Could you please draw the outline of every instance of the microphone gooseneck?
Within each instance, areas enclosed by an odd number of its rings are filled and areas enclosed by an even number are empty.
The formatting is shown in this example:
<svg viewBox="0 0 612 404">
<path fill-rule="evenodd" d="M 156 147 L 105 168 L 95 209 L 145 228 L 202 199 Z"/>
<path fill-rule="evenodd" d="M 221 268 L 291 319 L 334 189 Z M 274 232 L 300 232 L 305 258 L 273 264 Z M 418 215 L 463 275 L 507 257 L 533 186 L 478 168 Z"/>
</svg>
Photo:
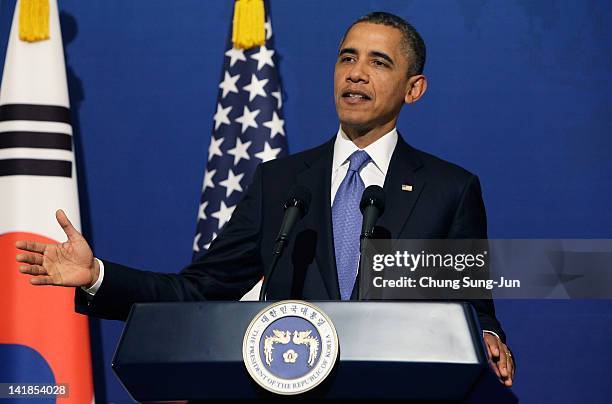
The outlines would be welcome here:
<svg viewBox="0 0 612 404">
<path fill-rule="evenodd" d="M 280 257 L 290 236 L 292 230 L 297 222 L 307 214 L 311 199 L 311 193 L 309 189 L 301 185 L 296 185 L 290 190 L 288 198 L 284 205 L 284 216 L 275 243 L 272 260 L 268 274 L 264 279 L 259 296 L 259 301 L 265 301 L 269 282 L 273 275 Z"/>
</svg>

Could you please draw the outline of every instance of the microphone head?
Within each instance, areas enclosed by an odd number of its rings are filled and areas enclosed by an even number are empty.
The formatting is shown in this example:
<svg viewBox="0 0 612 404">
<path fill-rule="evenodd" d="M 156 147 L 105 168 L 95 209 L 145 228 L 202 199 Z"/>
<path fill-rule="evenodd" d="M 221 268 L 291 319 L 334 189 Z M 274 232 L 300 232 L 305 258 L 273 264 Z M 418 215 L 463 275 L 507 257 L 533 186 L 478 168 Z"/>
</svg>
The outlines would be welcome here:
<svg viewBox="0 0 612 404">
<path fill-rule="evenodd" d="M 363 192 L 360 204 L 360 209 L 363 214 L 365 208 L 369 206 L 375 206 L 379 212 L 379 217 L 384 212 L 385 206 L 385 195 L 383 190 L 380 186 L 376 185 L 370 185 Z"/>
<path fill-rule="evenodd" d="M 311 200 L 311 194 L 310 190 L 306 187 L 302 185 L 298 184 L 293 186 L 290 191 L 289 196 L 284 206 L 285 210 L 289 207 L 298 207 L 300 211 L 300 216 L 303 217 L 308 211 Z"/>
</svg>

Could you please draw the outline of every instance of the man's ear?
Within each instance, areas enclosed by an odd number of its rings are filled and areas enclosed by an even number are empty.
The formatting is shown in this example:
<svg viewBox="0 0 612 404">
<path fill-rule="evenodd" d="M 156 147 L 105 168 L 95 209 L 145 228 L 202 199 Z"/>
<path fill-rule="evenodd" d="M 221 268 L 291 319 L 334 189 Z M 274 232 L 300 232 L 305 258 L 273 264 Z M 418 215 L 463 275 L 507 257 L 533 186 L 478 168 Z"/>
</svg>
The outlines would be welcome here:
<svg viewBox="0 0 612 404">
<path fill-rule="evenodd" d="M 413 103 L 417 101 L 425 94 L 427 87 L 427 78 L 423 75 L 416 75 L 409 78 L 406 89 L 405 99 L 405 103 L 409 104 Z"/>
</svg>

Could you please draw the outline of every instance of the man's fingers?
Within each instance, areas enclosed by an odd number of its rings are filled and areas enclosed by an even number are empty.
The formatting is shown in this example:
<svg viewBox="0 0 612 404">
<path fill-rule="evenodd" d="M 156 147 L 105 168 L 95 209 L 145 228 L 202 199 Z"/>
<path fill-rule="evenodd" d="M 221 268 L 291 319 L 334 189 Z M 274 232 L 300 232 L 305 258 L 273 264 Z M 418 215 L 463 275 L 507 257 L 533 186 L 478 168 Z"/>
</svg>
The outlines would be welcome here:
<svg viewBox="0 0 612 404">
<path fill-rule="evenodd" d="M 505 386 L 510 387 L 512 387 L 514 374 L 513 373 L 513 361 L 511 357 L 507 355 L 506 354 L 507 360 L 507 376 L 503 380 Z"/>
<path fill-rule="evenodd" d="M 509 359 L 508 352 L 505 346 L 504 347 L 502 343 L 500 343 L 500 348 L 501 352 L 498 364 L 501 373 L 504 378 L 508 378 L 511 375 L 509 371 L 508 366 Z"/>
<path fill-rule="evenodd" d="M 495 338 L 489 338 L 485 339 L 485 345 L 490 355 L 491 360 L 496 363 L 498 362 L 500 354 L 500 351 L 498 345 L 498 340 Z"/>
<path fill-rule="evenodd" d="M 489 337 L 488 334 L 485 338 L 485 345 L 490 356 L 489 362 L 500 382 L 509 388 L 513 384 L 514 368 L 513 361 L 510 355 L 507 347 L 502 341 L 497 338 Z"/>
<path fill-rule="evenodd" d="M 69 240 L 74 240 L 81 237 L 80 233 L 76 230 L 62 209 L 61 209 L 56 212 L 56 218 L 58 222 L 67 236 Z"/>
<path fill-rule="evenodd" d="M 23 265 L 19 267 L 19 271 L 24 274 L 32 275 L 36 276 L 43 275 L 47 275 L 47 273 L 45 269 L 41 266 L 37 265 Z"/>
<path fill-rule="evenodd" d="M 489 344 L 485 338 L 485 345 L 487 352 L 487 354 L 490 361 L 492 358 L 491 350 L 489 346 Z"/>
<path fill-rule="evenodd" d="M 38 285 L 36 286 L 45 285 L 52 285 L 54 284 L 51 276 L 38 276 L 30 279 L 30 283 L 33 285 Z"/>
<path fill-rule="evenodd" d="M 47 246 L 47 244 L 31 241 L 24 240 L 20 240 L 15 243 L 16 248 L 17 248 L 21 250 L 39 253 L 43 254 Z"/>
<path fill-rule="evenodd" d="M 491 351 L 492 357 L 496 363 L 499 360 L 500 356 L 500 351 L 498 342 L 499 342 L 496 338 L 492 338 L 491 340 L 496 342 L 491 343 L 490 349 Z"/>
<path fill-rule="evenodd" d="M 514 370 L 515 372 L 514 365 L 514 361 L 512 357 L 513 356 L 508 355 L 507 358 L 507 362 L 509 379 L 511 379 L 511 381 L 514 377 Z"/>
<path fill-rule="evenodd" d="M 21 253 L 16 255 L 16 260 L 19 262 L 30 264 L 41 265 L 43 264 L 43 256 L 38 254 L 28 253 Z"/>
<path fill-rule="evenodd" d="M 45 285 L 56 285 L 53 279 L 43 267 L 38 265 L 22 265 L 19 267 L 19 271 L 24 274 L 33 275 L 33 277 L 29 279 L 30 284 L 38 286 Z"/>
<path fill-rule="evenodd" d="M 493 359 L 492 354 L 492 344 L 489 343 L 489 339 L 485 337 L 484 342 L 485 340 L 485 345 L 487 352 L 489 365 L 493 370 L 498 378 L 501 378 L 497 364 Z"/>
<path fill-rule="evenodd" d="M 501 379 L 501 375 L 498 368 L 497 364 L 491 360 L 489 360 L 489 364 L 491 368 L 492 368 L 495 373 L 497 377 Z"/>
</svg>

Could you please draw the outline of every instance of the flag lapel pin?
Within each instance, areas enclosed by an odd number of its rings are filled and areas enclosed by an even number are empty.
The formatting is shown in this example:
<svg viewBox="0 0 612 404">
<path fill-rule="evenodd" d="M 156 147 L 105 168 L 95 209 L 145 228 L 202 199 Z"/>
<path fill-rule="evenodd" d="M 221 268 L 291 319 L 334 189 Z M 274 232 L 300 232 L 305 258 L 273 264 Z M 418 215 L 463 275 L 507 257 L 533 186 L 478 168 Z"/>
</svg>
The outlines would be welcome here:
<svg viewBox="0 0 612 404">
<path fill-rule="evenodd" d="M 412 192 L 413 188 L 413 186 L 408 184 L 403 184 L 401 187 L 402 191 L 411 192 Z"/>
</svg>

